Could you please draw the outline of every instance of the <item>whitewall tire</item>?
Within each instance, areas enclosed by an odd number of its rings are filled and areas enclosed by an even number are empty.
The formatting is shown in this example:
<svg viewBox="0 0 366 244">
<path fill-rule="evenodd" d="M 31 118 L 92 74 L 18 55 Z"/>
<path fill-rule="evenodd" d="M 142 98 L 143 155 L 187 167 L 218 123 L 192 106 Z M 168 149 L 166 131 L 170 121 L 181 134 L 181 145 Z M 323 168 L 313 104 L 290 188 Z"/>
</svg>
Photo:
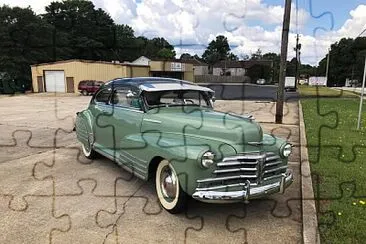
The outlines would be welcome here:
<svg viewBox="0 0 366 244">
<path fill-rule="evenodd" d="M 182 189 L 179 183 L 178 177 L 172 165 L 166 160 L 162 160 L 159 164 L 157 168 L 155 180 L 157 196 L 162 207 L 171 213 L 179 213 L 185 210 L 187 197 L 186 193 Z"/>
<path fill-rule="evenodd" d="M 93 149 L 91 143 L 88 141 L 86 144 L 82 143 L 81 142 L 82 146 L 82 150 L 85 157 L 89 159 L 93 159 L 96 158 L 96 153 Z"/>
</svg>

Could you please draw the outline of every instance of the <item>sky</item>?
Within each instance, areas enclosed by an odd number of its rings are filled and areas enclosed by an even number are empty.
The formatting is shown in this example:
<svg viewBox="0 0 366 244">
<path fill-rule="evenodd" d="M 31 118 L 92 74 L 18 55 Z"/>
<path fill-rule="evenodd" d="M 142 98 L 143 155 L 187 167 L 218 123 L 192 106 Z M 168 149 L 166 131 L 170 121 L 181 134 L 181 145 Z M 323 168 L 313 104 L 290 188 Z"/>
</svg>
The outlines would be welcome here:
<svg viewBox="0 0 366 244">
<path fill-rule="evenodd" d="M 228 39 L 232 52 L 241 57 L 255 52 L 259 47 L 263 53 L 270 52 L 280 53 L 280 49 L 284 4 L 285 0 L 92 0 L 95 6 L 104 9 L 119 24 L 128 24 L 134 29 L 136 35 L 143 35 L 149 38 L 158 36 L 167 39 L 175 48 L 178 57 L 184 52 L 201 55 L 208 44 L 218 35 L 225 35 Z M 360 0 L 292 0 L 292 5 L 288 55 L 288 59 L 294 58 L 295 54 L 293 50 L 295 46 L 296 34 L 300 34 L 301 52 L 301 62 L 316 65 L 325 55 L 330 45 L 344 37 L 354 38 L 366 28 L 366 1 Z M 44 7 L 49 4 L 52 0 L 0 0 L 0 5 L 5 4 L 11 6 L 30 7 L 38 14 L 44 13 Z"/>
</svg>

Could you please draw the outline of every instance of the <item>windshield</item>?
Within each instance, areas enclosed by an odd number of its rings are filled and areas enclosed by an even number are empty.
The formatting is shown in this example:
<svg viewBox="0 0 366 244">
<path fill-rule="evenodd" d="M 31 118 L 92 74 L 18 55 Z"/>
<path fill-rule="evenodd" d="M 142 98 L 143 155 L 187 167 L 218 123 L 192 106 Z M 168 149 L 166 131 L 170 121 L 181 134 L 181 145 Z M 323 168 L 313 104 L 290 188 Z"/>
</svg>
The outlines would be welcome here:
<svg viewBox="0 0 366 244">
<path fill-rule="evenodd" d="M 183 106 L 192 106 L 207 107 L 211 108 L 212 106 L 207 94 L 205 92 L 193 90 L 172 90 L 168 91 L 164 91 L 144 92 L 145 100 L 147 105 L 149 109 L 152 108 L 160 107 Z"/>
</svg>

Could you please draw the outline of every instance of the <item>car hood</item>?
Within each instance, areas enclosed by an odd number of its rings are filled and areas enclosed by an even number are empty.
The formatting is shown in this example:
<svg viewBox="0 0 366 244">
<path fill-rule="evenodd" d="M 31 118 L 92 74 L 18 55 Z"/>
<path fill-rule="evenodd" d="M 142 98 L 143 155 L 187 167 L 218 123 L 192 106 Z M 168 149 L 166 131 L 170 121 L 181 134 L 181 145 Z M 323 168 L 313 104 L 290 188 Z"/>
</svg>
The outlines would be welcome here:
<svg viewBox="0 0 366 244">
<path fill-rule="evenodd" d="M 182 134 L 186 136 L 199 137 L 213 140 L 217 140 L 225 143 L 241 145 L 246 144 L 249 142 L 258 142 L 262 141 L 263 133 L 260 125 L 253 120 L 243 116 L 232 114 L 219 112 L 209 109 L 205 109 L 197 107 L 170 107 L 158 108 L 150 110 L 145 114 L 142 126 L 142 132 L 151 131 L 156 131 L 164 133 L 169 133 Z"/>
</svg>

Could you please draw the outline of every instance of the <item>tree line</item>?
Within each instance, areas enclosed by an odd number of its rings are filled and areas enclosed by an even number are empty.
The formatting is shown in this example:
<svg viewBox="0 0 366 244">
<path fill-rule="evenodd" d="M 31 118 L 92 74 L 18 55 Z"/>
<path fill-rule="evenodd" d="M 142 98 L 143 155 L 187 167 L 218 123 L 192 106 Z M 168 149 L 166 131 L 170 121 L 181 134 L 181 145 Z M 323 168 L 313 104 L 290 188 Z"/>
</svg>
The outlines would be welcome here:
<svg viewBox="0 0 366 244">
<path fill-rule="evenodd" d="M 343 38 L 339 41 L 332 44 L 328 54 L 319 62 L 318 66 L 314 66 L 307 64 L 303 64 L 294 57 L 286 63 L 286 76 L 296 76 L 296 65 L 298 65 L 298 73 L 300 77 L 307 78 L 311 76 L 326 76 L 326 69 L 328 56 L 329 54 L 328 86 L 345 86 L 346 79 L 355 80 L 356 84 L 360 85 L 362 81 L 363 76 L 366 52 L 366 37 L 357 37 L 356 39 L 348 38 Z M 278 83 L 280 63 L 280 54 L 271 52 L 263 54 L 259 48 L 255 53 L 252 53 L 250 57 L 246 55 L 241 56 L 241 60 L 267 60 L 272 61 L 272 68 L 262 65 L 257 64 L 248 69 L 247 75 L 254 81 L 261 78 Z M 201 58 L 196 55 L 191 57 L 189 54 L 184 54 L 180 57 L 186 59 L 193 58 L 198 59 L 203 61 L 210 65 L 223 60 L 239 60 L 238 56 L 232 53 L 226 37 L 217 35 L 216 39 L 210 42 L 206 50 L 203 54 Z"/>
<path fill-rule="evenodd" d="M 158 37 L 150 39 L 143 36 L 136 36 L 133 29 L 127 25 L 116 24 L 107 12 L 101 9 L 96 9 L 92 2 L 83 0 L 67 0 L 60 2 L 53 2 L 45 7 L 45 13 L 41 15 L 36 15 L 31 8 L 10 7 L 6 5 L 0 6 L 0 79 L 2 80 L 0 88 L 4 91 L 6 82 L 8 89 L 31 89 L 31 74 L 30 65 L 35 64 L 70 59 L 78 59 L 116 61 L 131 61 L 143 55 L 152 58 L 174 58 L 176 54 L 172 45 L 162 37 Z"/>
<path fill-rule="evenodd" d="M 13 90 L 18 88 L 31 89 L 31 76 L 30 65 L 40 63 L 71 59 L 79 59 L 111 61 L 132 61 L 143 55 L 152 59 L 173 59 L 176 55 L 174 48 L 167 40 L 162 37 L 149 38 L 142 36 L 137 36 L 130 26 L 122 24 L 116 24 L 107 12 L 101 9 L 97 9 L 92 2 L 85 0 L 65 0 L 61 2 L 51 2 L 45 9 L 45 13 L 40 15 L 35 14 L 31 8 L 10 7 L 6 5 L 0 6 L 0 81 L 0 92 L 4 90 L 4 80 Z M 254 81 L 259 78 L 269 80 L 278 81 L 280 60 L 280 55 L 275 53 L 263 53 L 259 48 L 252 56 L 244 55 L 239 57 L 233 53 L 226 37 L 221 34 L 209 43 L 202 56 L 185 53 L 179 57 L 184 60 L 195 59 L 206 63 L 211 66 L 223 60 L 235 61 L 240 60 L 272 60 L 272 67 L 256 65 L 249 69 L 248 73 Z M 330 54 L 329 77 L 328 85 L 344 85 L 346 78 L 355 79 L 361 81 L 366 47 L 366 37 L 360 37 L 355 39 L 345 38 L 331 45 Z M 318 67 L 299 63 L 299 74 L 307 76 L 325 76 L 327 55 L 320 61 Z M 295 76 L 297 60 L 293 58 L 287 65 L 286 76 Z"/>
<path fill-rule="evenodd" d="M 333 86 L 344 86 L 347 78 L 351 80 L 357 80 L 358 85 L 360 85 L 362 81 L 364 69 L 366 50 L 366 37 L 359 37 L 355 39 L 351 38 L 343 38 L 339 41 L 332 44 L 329 53 L 329 70 L 328 75 L 329 79 L 328 85 Z M 317 73 L 325 74 L 326 70 L 328 54 L 319 62 L 317 69 Z"/>
</svg>

